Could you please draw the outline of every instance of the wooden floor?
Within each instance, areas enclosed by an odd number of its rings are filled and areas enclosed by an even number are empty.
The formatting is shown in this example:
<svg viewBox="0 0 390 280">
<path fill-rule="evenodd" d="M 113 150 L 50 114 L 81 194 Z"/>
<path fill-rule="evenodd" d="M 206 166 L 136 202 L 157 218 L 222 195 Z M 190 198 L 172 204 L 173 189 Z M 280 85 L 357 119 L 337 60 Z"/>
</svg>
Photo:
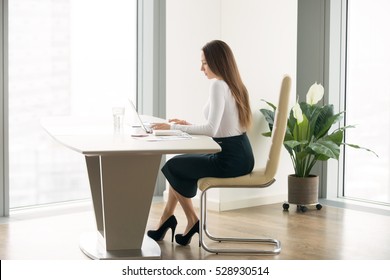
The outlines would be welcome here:
<svg viewBox="0 0 390 280">
<path fill-rule="evenodd" d="M 282 250 L 280 254 L 275 256 L 267 256 L 210 254 L 198 247 L 198 236 L 194 237 L 190 246 L 183 247 L 170 242 L 170 230 L 163 241 L 159 242 L 162 252 L 162 258 L 167 260 L 176 259 L 184 260 L 213 259 L 219 260 L 223 259 L 306 260 L 390 260 L 390 216 L 330 206 L 325 206 L 320 210 L 311 209 L 305 213 L 297 212 L 295 206 L 291 206 L 290 211 L 283 211 L 280 203 L 276 204 L 219 213 L 210 211 L 209 220 L 210 230 L 221 235 L 241 235 L 267 237 L 279 239 L 282 244 Z M 79 249 L 78 244 L 80 235 L 84 232 L 94 230 L 95 226 L 91 204 L 87 204 L 80 207 L 65 209 L 43 210 L 37 213 L 16 213 L 9 218 L 0 218 L 0 259 L 4 260 L 11 259 L 31 260 L 36 259 L 79 260 L 88 259 Z M 153 202 L 147 229 L 152 229 L 156 225 L 163 207 L 163 202 Z M 179 206 L 177 216 L 179 223 L 176 232 L 181 233 L 185 226 L 185 218 Z"/>
</svg>

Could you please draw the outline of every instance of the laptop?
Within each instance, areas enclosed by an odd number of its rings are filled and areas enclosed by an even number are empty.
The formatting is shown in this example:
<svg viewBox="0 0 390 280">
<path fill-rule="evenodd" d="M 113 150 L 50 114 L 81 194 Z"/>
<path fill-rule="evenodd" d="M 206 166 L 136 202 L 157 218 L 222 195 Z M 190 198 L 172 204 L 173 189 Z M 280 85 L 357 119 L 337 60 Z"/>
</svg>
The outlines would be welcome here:
<svg viewBox="0 0 390 280">
<path fill-rule="evenodd" d="M 137 111 L 136 108 L 131 100 L 129 98 L 130 106 L 130 107 L 135 115 L 136 115 L 142 129 L 148 134 L 154 133 L 153 132 L 153 131 L 151 127 L 147 125 L 144 124 Z"/>
<path fill-rule="evenodd" d="M 133 134 L 133 136 L 139 136 L 139 137 L 148 135 L 149 134 L 153 134 L 156 136 L 181 136 L 187 138 L 191 138 L 188 134 L 183 132 L 180 130 L 153 130 L 149 125 L 145 125 L 139 115 L 132 101 L 129 98 L 130 106 L 134 114 L 136 115 L 141 127 L 146 133 L 147 134 Z"/>
</svg>

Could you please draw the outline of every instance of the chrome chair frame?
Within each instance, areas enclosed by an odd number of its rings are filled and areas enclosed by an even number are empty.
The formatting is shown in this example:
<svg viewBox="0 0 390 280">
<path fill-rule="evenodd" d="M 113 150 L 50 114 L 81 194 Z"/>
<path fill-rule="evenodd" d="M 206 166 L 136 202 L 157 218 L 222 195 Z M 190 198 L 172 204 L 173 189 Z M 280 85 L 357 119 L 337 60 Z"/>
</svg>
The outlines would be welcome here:
<svg viewBox="0 0 390 280">
<path fill-rule="evenodd" d="M 210 187 L 201 194 L 200 205 L 200 213 L 201 217 L 200 222 L 199 243 L 205 250 L 211 253 L 238 253 L 255 254 L 268 255 L 279 254 L 281 250 L 281 243 L 279 240 L 270 238 L 249 238 L 227 237 L 219 237 L 212 235 L 209 231 L 207 227 L 207 191 L 214 187 Z M 256 243 L 272 245 L 275 247 L 271 250 L 255 249 L 238 249 L 230 248 L 232 249 L 224 248 L 212 248 L 208 246 L 205 242 L 205 235 L 211 240 L 218 242 L 246 243 Z M 272 180 L 267 186 L 272 184 L 276 180 Z"/>
</svg>

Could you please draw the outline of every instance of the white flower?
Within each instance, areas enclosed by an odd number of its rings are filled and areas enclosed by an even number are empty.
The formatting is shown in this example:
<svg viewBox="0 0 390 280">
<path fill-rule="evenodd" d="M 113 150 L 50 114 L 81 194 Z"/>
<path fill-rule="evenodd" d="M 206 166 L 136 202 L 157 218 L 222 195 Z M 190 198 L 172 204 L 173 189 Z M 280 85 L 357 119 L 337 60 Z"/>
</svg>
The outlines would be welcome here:
<svg viewBox="0 0 390 280">
<path fill-rule="evenodd" d="M 306 97 L 306 103 L 310 104 L 311 105 L 317 104 L 322 98 L 324 94 L 324 89 L 322 85 L 320 84 L 314 83 L 309 89 L 307 94 Z"/>
<path fill-rule="evenodd" d="M 297 119 L 298 124 L 302 123 L 304 119 L 303 116 L 302 111 L 298 102 L 293 106 L 292 111 L 293 109 L 293 115 L 295 119 Z"/>
</svg>

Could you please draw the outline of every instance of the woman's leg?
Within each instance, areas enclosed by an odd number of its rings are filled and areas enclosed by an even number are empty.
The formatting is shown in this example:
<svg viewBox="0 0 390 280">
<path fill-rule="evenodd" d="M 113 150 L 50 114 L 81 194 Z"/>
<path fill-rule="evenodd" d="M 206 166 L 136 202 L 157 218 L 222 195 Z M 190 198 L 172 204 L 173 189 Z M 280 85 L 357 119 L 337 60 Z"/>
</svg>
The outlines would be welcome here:
<svg viewBox="0 0 390 280">
<path fill-rule="evenodd" d="M 184 211 L 185 214 L 187 219 L 187 225 L 185 230 L 183 234 L 185 235 L 195 224 L 199 219 L 198 218 L 194 208 L 193 205 L 191 198 L 187 198 L 181 195 L 177 192 L 170 186 L 169 190 L 168 199 L 159 222 L 158 228 L 172 215 L 173 215 L 176 208 L 178 202 L 179 202 Z"/>
<path fill-rule="evenodd" d="M 185 230 L 183 234 L 184 235 L 193 227 L 198 220 L 199 220 L 197 215 L 193 206 L 192 199 L 190 198 L 185 197 L 176 192 L 171 186 L 169 191 L 170 193 L 172 192 L 183 209 L 187 219 L 187 225 Z"/>
<path fill-rule="evenodd" d="M 161 217 L 160 220 L 158 228 L 171 216 L 173 215 L 177 205 L 178 201 L 178 200 L 174 191 L 172 191 L 173 189 L 174 188 L 170 187 L 168 195 L 168 199 L 164 209 Z"/>
</svg>

